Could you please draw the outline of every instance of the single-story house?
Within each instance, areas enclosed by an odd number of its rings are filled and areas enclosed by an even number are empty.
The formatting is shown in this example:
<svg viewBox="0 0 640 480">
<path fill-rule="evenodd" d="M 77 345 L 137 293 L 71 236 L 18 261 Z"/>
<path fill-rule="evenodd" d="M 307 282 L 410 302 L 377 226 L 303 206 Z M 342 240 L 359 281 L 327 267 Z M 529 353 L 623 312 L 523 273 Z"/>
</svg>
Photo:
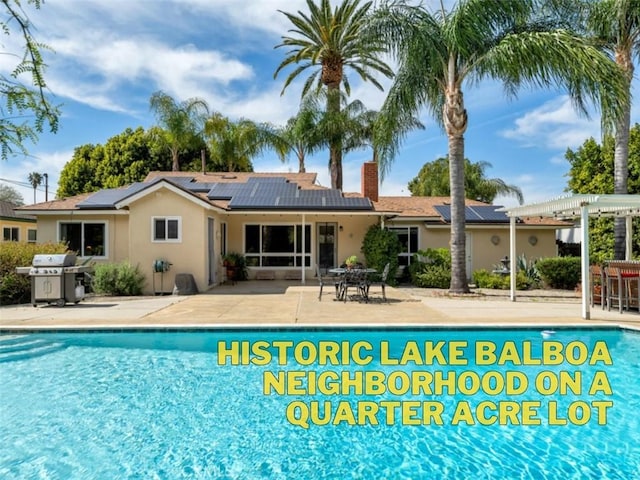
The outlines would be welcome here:
<svg viewBox="0 0 640 480">
<path fill-rule="evenodd" d="M 224 281 L 223 255 L 229 252 L 242 253 L 246 257 L 251 279 L 284 278 L 304 280 L 314 276 L 316 266 L 327 269 L 340 264 L 350 255 L 360 255 L 363 237 L 371 224 L 380 224 L 398 233 L 404 249 L 400 256 L 400 265 L 408 265 L 412 254 L 423 248 L 448 247 L 450 231 L 449 197 L 386 197 L 378 195 L 378 175 L 376 163 L 368 162 L 362 166 L 362 193 L 347 193 L 317 185 L 315 173 L 183 172 L 151 172 L 144 181 L 120 188 L 103 190 L 21 208 L 38 219 L 38 241 L 64 241 L 82 257 L 89 257 L 98 262 L 120 262 L 126 260 L 138 265 L 147 278 L 146 292 L 157 292 L 161 282 L 165 291 L 171 291 L 176 274 L 192 274 L 199 290 L 204 291 Z M 499 207 L 469 199 L 467 203 L 467 272 L 482 268 L 490 269 L 509 253 L 509 219 L 504 213 L 496 211 Z M 568 225 L 555 219 L 520 219 L 518 234 L 519 253 L 534 258 L 556 255 L 555 229 Z M 171 266 L 167 272 L 155 272 L 159 260 Z"/>
<path fill-rule="evenodd" d="M 18 206 L 10 202 L 4 201 L 0 201 L 0 227 L 2 231 L 2 237 L 0 241 L 26 241 L 34 244 L 37 240 L 37 221 L 34 216 L 25 214 L 15 211 Z"/>
</svg>

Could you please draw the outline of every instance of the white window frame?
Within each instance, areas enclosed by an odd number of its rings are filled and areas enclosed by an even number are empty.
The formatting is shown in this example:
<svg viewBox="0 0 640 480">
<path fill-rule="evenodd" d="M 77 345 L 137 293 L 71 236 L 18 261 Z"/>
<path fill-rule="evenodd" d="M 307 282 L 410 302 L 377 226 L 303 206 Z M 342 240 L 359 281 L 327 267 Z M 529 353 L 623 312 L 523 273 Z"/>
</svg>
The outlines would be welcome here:
<svg viewBox="0 0 640 480">
<path fill-rule="evenodd" d="M 27 242 L 30 243 L 37 243 L 37 229 L 28 229 L 27 232 Z M 32 241 L 29 237 L 32 231 L 33 233 L 34 231 L 34 238 Z"/>
<path fill-rule="evenodd" d="M 255 266 L 251 265 L 251 268 L 262 269 L 300 269 L 302 265 L 286 266 L 278 266 L 262 265 L 262 257 L 294 257 L 294 265 L 296 262 L 296 258 L 300 257 L 305 268 L 310 268 L 313 264 L 313 227 L 311 223 L 307 222 L 303 226 L 309 228 L 309 236 L 308 240 L 310 244 L 309 250 L 304 252 L 304 256 L 301 252 L 262 252 L 262 231 L 263 227 L 271 227 L 278 226 L 293 227 L 296 231 L 298 226 L 302 226 L 302 222 L 244 222 L 242 231 L 243 239 L 242 248 L 245 258 L 254 257 L 259 257 L 259 265 Z M 259 243 L 260 247 L 260 252 L 246 253 L 246 227 L 249 225 L 256 225 L 259 227 L 260 235 Z M 306 265 L 305 258 L 309 257 L 309 265 Z M 297 238 L 294 242 L 294 250 L 296 242 Z"/>
<path fill-rule="evenodd" d="M 20 227 L 10 226 L 5 226 L 7 227 L 3 227 L 3 235 L 2 240 L 5 241 L 16 241 L 16 242 L 20 241 Z M 10 238 L 5 239 L 5 233 L 8 229 L 9 234 L 8 237 Z M 14 231 L 17 232 L 17 238 L 14 238 L 13 235 Z"/>
<path fill-rule="evenodd" d="M 109 222 L 100 220 L 94 221 L 87 220 L 85 221 L 69 221 L 59 220 L 57 223 L 57 242 L 63 242 L 61 235 L 61 226 L 64 224 L 77 224 L 81 225 L 81 236 L 80 251 L 78 254 L 78 258 L 87 258 L 89 257 L 99 259 L 107 259 L 109 256 Z M 102 224 L 104 229 L 104 242 L 103 249 L 104 251 L 102 255 L 82 255 L 85 249 L 84 226 L 86 224 Z"/>
<path fill-rule="evenodd" d="M 182 216 L 152 216 L 151 219 L 151 243 L 182 243 Z M 155 233 L 156 220 L 164 220 L 165 224 L 165 238 L 163 239 L 157 239 Z M 168 221 L 177 221 L 177 238 L 166 238 L 166 236 L 168 233 Z"/>
</svg>

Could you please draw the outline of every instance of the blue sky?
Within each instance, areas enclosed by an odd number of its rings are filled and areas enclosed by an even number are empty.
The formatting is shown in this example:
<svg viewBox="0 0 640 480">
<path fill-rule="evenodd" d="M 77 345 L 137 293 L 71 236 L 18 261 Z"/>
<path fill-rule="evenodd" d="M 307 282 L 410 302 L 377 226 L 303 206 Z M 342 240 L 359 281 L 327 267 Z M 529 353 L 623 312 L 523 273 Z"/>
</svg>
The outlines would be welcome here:
<svg viewBox="0 0 640 480">
<path fill-rule="evenodd" d="M 273 73 L 284 57 L 285 49 L 274 49 L 291 25 L 279 10 L 291 12 L 307 7 L 302 0 L 48 0 L 39 11 L 28 10 L 38 40 L 52 47 L 53 52 L 44 52 L 48 67 L 46 75 L 53 102 L 62 106 L 59 133 L 42 133 L 37 144 L 27 144 L 30 156 L 18 156 L 0 164 L 0 178 L 18 189 L 27 203 L 33 202 L 33 188 L 15 184 L 27 182 L 29 172 L 49 173 L 51 200 L 56 191 L 59 174 L 77 146 L 102 143 L 129 127 L 150 127 L 156 122 L 147 104 L 152 93 L 160 89 L 178 100 L 194 97 L 205 98 L 211 109 L 233 118 L 241 117 L 281 124 L 297 112 L 303 76 L 280 95 L 287 70 L 274 81 Z M 488 82 L 465 87 L 465 100 L 469 118 L 465 155 L 474 162 L 487 161 L 493 165 L 486 173 L 521 187 L 527 203 L 561 195 L 566 187 L 568 164 L 563 156 L 567 148 L 576 148 L 591 136 L 600 139 L 600 119 L 596 113 L 589 120 L 578 115 L 562 91 L 520 90 L 517 99 L 506 98 L 499 84 Z M 427 129 L 410 133 L 381 188 L 381 195 L 408 195 L 407 185 L 424 164 L 447 154 L 447 138 L 424 111 L 420 116 Z M 343 161 L 345 191 L 360 191 L 360 164 L 370 159 L 370 151 L 364 150 L 348 154 Z M 386 94 L 350 75 L 353 99 L 360 99 L 368 108 L 379 109 Z M 271 151 L 253 162 L 255 171 L 297 171 L 295 158 L 283 165 Z M 307 170 L 317 172 L 320 184 L 330 186 L 327 151 L 307 160 Z M 8 51 L 18 51 L 17 36 L 3 37 L 3 47 Z M 12 69 L 12 56 L 4 55 L 0 57 L 0 68 L 4 73 Z M 632 123 L 640 121 L 639 101 L 632 110 Z M 514 199 L 497 198 L 495 204 L 514 205 Z M 640 94 L 640 83 L 636 75 L 633 86 L 636 99 Z M 44 186 L 37 191 L 36 201 L 44 201 Z M 440 1 L 426 0 L 427 7 L 438 6 Z"/>
</svg>

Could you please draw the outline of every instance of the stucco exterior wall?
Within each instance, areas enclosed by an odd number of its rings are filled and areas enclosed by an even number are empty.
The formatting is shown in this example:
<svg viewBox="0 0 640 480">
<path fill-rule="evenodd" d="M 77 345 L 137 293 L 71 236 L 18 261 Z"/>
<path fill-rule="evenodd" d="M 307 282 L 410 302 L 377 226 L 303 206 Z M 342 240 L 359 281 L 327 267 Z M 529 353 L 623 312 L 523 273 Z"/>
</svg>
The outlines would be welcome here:
<svg viewBox="0 0 640 480">
<path fill-rule="evenodd" d="M 4 235 L 3 228 L 18 228 L 18 237 L 17 241 L 26 242 L 28 241 L 28 230 L 37 230 L 37 223 L 29 221 L 0 218 L 0 242 L 4 241 Z"/>
<path fill-rule="evenodd" d="M 129 216 L 126 214 L 105 214 L 93 215 L 82 214 L 76 211 L 62 215 L 43 215 L 38 217 L 38 228 L 37 243 L 56 242 L 62 241 L 59 237 L 59 223 L 90 222 L 105 222 L 106 226 L 107 239 L 106 246 L 106 255 L 102 257 L 92 257 L 96 263 L 115 262 L 121 262 L 129 258 L 128 246 L 129 228 Z"/>
<path fill-rule="evenodd" d="M 193 275 L 199 291 L 205 291 L 209 288 L 208 271 L 207 216 L 216 217 L 215 213 L 192 201 L 165 188 L 162 188 L 129 204 L 131 232 L 129 239 L 130 262 L 138 265 L 146 277 L 145 293 L 172 293 L 177 274 L 189 274 Z M 157 241 L 153 239 L 153 217 L 167 218 L 171 217 L 179 219 L 179 241 Z M 154 262 L 161 259 L 167 261 L 171 264 L 168 272 L 154 272 Z"/>
</svg>

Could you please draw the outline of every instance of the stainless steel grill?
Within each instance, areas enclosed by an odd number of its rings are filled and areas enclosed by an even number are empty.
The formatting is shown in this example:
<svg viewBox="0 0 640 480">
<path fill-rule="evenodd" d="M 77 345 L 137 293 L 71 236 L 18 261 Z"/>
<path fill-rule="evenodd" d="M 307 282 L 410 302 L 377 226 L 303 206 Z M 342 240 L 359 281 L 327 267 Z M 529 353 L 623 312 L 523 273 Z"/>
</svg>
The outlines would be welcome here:
<svg viewBox="0 0 640 480">
<path fill-rule="evenodd" d="M 85 295 L 84 273 L 91 272 L 91 267 L 82 265 L 76 266 L 76 254 L 39 254 L 34 256 L 31 267 L 17 267 L 17 273 L 29 275 L 31 279 L 31 302 L 34 307 L 40 302 L 52 304 L 62 307 L 67 303 L 77 303 L 83 299 Z"/>
</svg>

